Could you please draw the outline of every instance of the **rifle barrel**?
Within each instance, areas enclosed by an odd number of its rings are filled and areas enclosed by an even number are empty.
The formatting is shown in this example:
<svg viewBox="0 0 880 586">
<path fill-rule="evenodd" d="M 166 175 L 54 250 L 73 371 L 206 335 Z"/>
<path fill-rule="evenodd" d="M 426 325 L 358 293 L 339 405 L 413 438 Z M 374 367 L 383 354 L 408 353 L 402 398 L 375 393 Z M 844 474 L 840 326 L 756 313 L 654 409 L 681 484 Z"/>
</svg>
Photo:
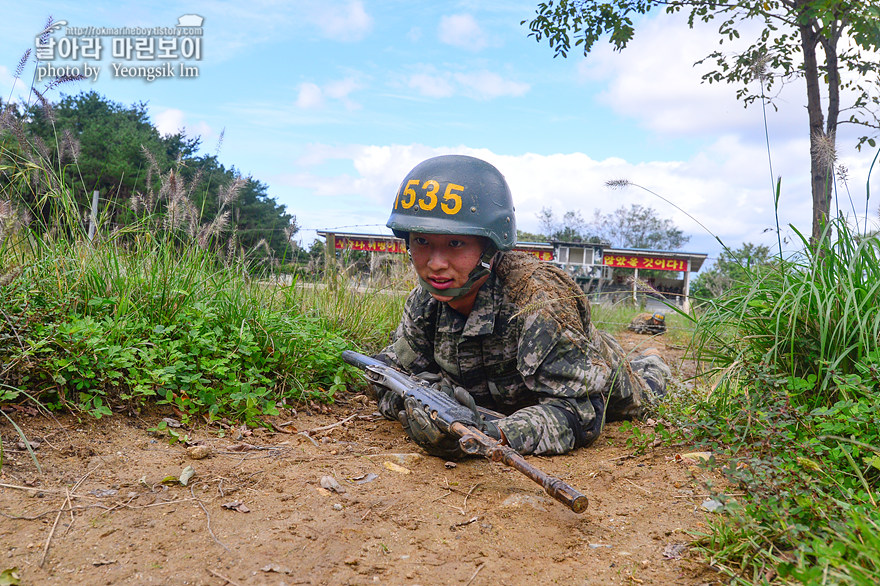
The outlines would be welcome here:
<svg viewBox="0 0 880 586">
<path fill-rule="evenodd" d="M 449 425 L 449 431 L 460 437 L 460 445 L 467 454 L 482 455 L 494 461 L 501 462 L 519 471 L 543 487 L 547 494 L 576 513 L 583 513 L 588 508 L 588 498 L 559 478 L 550 475 L 530 464 L 515 450 L 509 446 L 503 445 L 478 430 L 459 422 L 454 422 Z M 371 357 L 352 351 L 342 351 L 342 357 L 345 362 L 363 370 L 383 373 L 383 383 L 395 388 L 394 392 L 401 393 L 409 384 L 410 376 L 400 373 L 384 363 Z"/>
<path fill-rule="evenodd" d="M 581 514 L 587 509 L 589 502 L 586 496 L 560 479 L 548 474 L 527 462 L 522 455 L 512 448 L 502 444 L 479 431 L 460 423 L 455 423 L 450 426 L 452 431 L 459 435 L 462 447 L 466 453 L 482 453 L 491 460 L 503 463 L 517 470 L 542 486 L 547 494 L 576 513 Z"/>
</svg>

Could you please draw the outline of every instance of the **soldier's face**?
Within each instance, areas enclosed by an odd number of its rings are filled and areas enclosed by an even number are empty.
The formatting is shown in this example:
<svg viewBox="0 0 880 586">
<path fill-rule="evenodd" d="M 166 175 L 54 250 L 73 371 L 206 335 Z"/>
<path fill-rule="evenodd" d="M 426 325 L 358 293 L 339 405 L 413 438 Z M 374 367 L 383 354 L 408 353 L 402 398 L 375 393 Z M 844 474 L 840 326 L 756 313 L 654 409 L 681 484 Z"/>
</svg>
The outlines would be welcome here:
<svg viewBox="0 0 880 586">
<path fill-rule="evenodd" d="M 452 289 L 461 287 L 466 283 L 471 272 L 477 265 L 486 243 L 479 236 L 427 234 L 412 232 L 410 236 L 410 249 L 413 264 L 418 275 L 438 290 Z M 454 308 L 468 307 L 468 297 L 471 306 L 479 288 L 488 276 L 476 283 L 471 292 L 465 297 L 449 304 Z M 450 302 L 452 296 L 443 296 L 432 293 L 433 297 L 439 301 Z"/>
</svg>

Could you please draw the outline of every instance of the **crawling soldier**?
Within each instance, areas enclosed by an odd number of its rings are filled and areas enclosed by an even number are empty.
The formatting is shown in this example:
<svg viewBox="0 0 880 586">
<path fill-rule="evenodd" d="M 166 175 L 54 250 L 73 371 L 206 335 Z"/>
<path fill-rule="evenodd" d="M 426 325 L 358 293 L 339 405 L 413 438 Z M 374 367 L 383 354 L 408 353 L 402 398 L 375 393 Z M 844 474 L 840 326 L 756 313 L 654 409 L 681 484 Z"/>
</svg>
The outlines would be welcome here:
<svg viewBox="0 0 880 586">
<path fill-rule="evenodd" d="M 659 335 L 666 332 L 665 314 L 658 312 L 652 313 L 641 313 L 636 315 L 629 324 L 628 329 L 639 334 L 644 334 Z"/>
<path fill-rule="evenodd" d="M 605 421 L 643 416 L 652 398 L 663 394 L 670 370 L 657 355 L 639 356 L 630 361 L 614 339 L 591 324 L 589 303 L 579 286 L 563 271 L 526 253 L 512 251 L 516 242 L 516 224 L 511 193 L 502 174 L 489 163 L 469 156 L 447 155 L 429 159 L 416 166 L 401 182 L 387 226 L 405 241 L 420 285 L 409 294 L 402 319 L 390 343 L 376 358 L 431 382 L 479 414 L 483 432 L 525 454 L 560 454 L 591 443 L 599 436 Z M 413 399 L 405 402 L 395 393 L 376 388 L 379 411 L 388 419 L 399 420 L 410 437 L 430 453 L 447 459 L 462 456 L 457 440 L 445 435 Z"/>
</svg>

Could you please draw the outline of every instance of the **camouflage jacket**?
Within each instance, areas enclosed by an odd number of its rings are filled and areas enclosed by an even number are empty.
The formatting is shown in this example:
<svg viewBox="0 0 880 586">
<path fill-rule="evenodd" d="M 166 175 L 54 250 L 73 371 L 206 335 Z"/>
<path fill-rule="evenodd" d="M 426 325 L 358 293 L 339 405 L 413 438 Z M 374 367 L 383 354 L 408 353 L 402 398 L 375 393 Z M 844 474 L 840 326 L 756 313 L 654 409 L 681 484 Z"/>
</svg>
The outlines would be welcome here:
<svg viewBox="0 0 880 586">
<path fill-rule="evenodd" d="M 599 435 L 606 416 L 606 403 L 610 410 L 607 416 L 626 417 L 640 414 L 642 382 L 632 372 L 621 349 L 613 339 L 597 331 L 590 322 L 589 302 L 575 282 L 562 270 L 525 253 L 506 252 L 497 260 L 492 274 L 479 291 L 472 312 L 466 318 L 419 287 L 410 292 L 400 325 L 378 358 L 412 373 L 438 372 L 450 383 L 467 388 L 479 404 L 508 415 L 497 422 L 511 446 L 522 453 L 557 454 L 591 443 Z"/>
</svg>

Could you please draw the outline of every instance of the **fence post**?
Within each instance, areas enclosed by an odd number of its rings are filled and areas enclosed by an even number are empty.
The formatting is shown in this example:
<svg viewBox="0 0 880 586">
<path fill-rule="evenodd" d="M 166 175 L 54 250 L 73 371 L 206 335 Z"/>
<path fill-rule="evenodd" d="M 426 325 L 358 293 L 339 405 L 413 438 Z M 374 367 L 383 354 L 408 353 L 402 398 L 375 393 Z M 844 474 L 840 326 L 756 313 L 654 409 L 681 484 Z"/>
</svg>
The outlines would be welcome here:
<svg viewBox="0 0 880 586">
<path fill-rule="evenodd" d="M 683 291 L 683 311 L 688 314 L 690 309 L 689 290 L 689 276 L 691 269 L 691 259 L 688 259 L 686 269 L 684 276 Z"/>
<path fill-rule="evenodd" d="M 335 290 L 336 286 L 336 280 L 335 276 L 336 270 L 336 242 L 334 233 L 327 233 L 326 237 L 325 256 L 325 278 L 331 290 Z"/>
</svg>

